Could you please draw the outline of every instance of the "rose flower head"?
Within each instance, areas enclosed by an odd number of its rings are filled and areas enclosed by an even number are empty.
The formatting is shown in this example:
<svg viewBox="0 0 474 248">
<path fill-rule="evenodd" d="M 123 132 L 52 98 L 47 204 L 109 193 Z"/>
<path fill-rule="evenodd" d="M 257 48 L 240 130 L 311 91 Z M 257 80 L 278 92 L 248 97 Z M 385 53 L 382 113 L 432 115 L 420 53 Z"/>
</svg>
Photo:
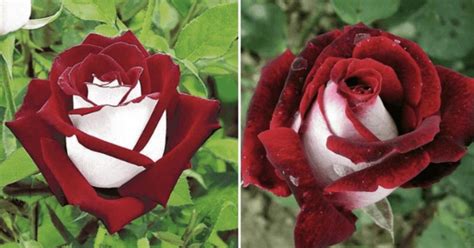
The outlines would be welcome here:
<svg viewBox="0 0 474 248">
<path fill-rule="evenodd" d="M 23 104 L 16 114 L 14 119 L 7 124 L 37 165 L 44 176 L 51 190 L 61 203 L 75 205 L 101 219 L 111 233 L 118 231 L 129 222 L 154 208 L 158 204 L 165 206 L 174 187 L 183 170 L 189 168 L 191 157 L 219 125 L 217 118 L 219 102 L 179 93 L 177 89 L 180 77 L 179 67 L 165 54 L 149 54 L 131 31 L 119 37 L 109 38 L 91 33 L 82 43 L 63 52 L 55 59 L 47 80 L 34 79 L 30 82 Z"/>
<path fill-rule="evenodd" d="M 324 247 L 344 241 L 354 232 L 356 219 L 351 210 L 365 207 L 383 199 L 399 187 L 429 186 L 455 170 L 474 137 L 474 80 L 444 67 L 434 65 L 425 53 L 416 43 L 383 31 L 360 24 L 320 35 L 309 41 L 299 56 L 286 51 L 263 68 L 260 79 L 250 105 L 243 138 L 242 173 L 244 185 L 253 184 L 280 196 L 289 196 L 292 192 L 301 208 L 295 227 L 295 247 Z"/>
</svg>

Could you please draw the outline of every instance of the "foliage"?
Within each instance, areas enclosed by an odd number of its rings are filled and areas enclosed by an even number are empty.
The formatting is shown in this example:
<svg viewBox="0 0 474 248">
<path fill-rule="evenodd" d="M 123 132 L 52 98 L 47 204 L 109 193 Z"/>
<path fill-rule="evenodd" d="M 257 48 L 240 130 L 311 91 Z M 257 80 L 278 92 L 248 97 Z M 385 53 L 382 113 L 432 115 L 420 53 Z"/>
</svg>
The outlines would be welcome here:
<svg viewBox="0 0 474 248">
<path fill-rule="evenodd" d="M 30 78 L 47 78 L 54 57 L 64 50 L 81 42 L 87 34 L 94 32 L 108 36 L 115 36 L 130 28 L 150 51 L 170 54 L 180 66 L 181 74 L 180 90 L 196 96 L 221 99 L 222 105 L 220 120 L 223 128 L 216 132 L 192 159 L 193 168 L 185 171 L 174 189 L 166 209 L 160 206 L 134 221 L 116 234 L 109 235 L 102 223 L 94 217 L 73 206 L 61 206 L 50 192 L 44 179 L 24 150 L 5 126 L 0 127 L 0 247 L 153 247 L 237 247 L 237 129 L 236 125 L 237 107 L 237 4 L 235 0 L 109 0 L 33 0 L 33 18 L 56 16 L 57 10 L 62 10 L 58 18 L 43 28 L 35 30 L 21 30 L 0 38 L 0 61 L 2 86 L 0 90 L 0 119 L 4 122 L 11 119 L 15 111 L 21 104 Z"/>
<path fill-rule="evenodd" d="M 373 27 L 381 28 L 415 41 L 428 53 L 434 63 L 450 67 L 464 74 L 474 76 L 474 37 L 471 29 L 474 18 L 473 3 L 468 0 L 445 1 L 441 0 L 386 0 L 382 1 L 362 0 L 262 0 L 252 1 L 243 0 L 242 5 L 242 123 L 244 123 L 249 101 L 252 95 L 262 67 L 271 58 L 276 56 L 287 48 L 297 53 L 311 37 L 348 24 L 363 22 Z M 474 247 L 474 199 L 472 194 L 474 187 L 474 144 L 455 172 L 431 188 L 423 189 L 401 189 L 396 191 L 388 198 L 393 212 L 393 225 L 394 244 L 390 233 L 377 226 L 372 219 L 377 216 L 376 223 L 390 230 L 390 214 L 386 211 L 387 207 L 356 212 L 359 218 L 355 235 L 349 240 L 335 247 L 380 247 Z M 252 188 L 242 191 L 242 198 L 246 200 L 242 206 L 242 247 L 291 247 L 293 243 L 292 233 L 294 221 L 298 208 L 294 198 L 277 198 Z M 256 9 L 260 10 L 259 15 L 255 14 Z"/>
</svg>

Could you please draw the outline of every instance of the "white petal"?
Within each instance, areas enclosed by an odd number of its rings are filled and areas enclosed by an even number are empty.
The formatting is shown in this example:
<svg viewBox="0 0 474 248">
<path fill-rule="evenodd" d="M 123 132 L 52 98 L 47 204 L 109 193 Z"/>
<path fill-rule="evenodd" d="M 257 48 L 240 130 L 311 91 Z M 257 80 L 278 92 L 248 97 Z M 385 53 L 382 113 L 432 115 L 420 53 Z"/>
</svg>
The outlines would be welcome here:
<svg viewBox="0 0 474 248">
<path fill-rule="evenodd" d="M 376 102 L 370 108 L 366 108 L 364 113 L 358 113 L 357 117 L 364 126 L 368 128 L 375 136 L 381 140 L 388 140 L 394 138 L 398 136 L 398 131 L 395 123 L 390 114 L 385 107 L 380 97 L 377 97 Z"/>
<path fill-rule="evenodd" d="M 127 97 L 124 102 L 127 102 L 139 97 L 142 95 L 141 90 L 141 85 L 139 80 L 133 89 L 132 89 Z"/>
<path fill-rule="evenodd" d="M 81 97 L 76 95 L 73 95 L 73 109 L 86 108 L 93 107 L 93 104 L 90 103 L 85 100 Z"/>
<path fill-rule="evenodd" d="M 115 188 L 119 187 L 145 169 L 143 168 L 104 154 L 93 151 L 86 148 L 79 143 L 75 135 L 71 137 L 66 137 L 66 146 L 69 157 L 76 167 L 92 186 L 102 188 Z"/>
<path fill-rule="evenodd" d="M 328 120 L 329 126 L 334 133 L 338 136 L 348 138 L 359 138 L 360 136 L 354 127 L 352 123 L 346 116 L 345 112 L 347 100 L 337 92 L 337 85 L 333 82 L 329 82 L 326 87 L 323 98 L 324 102 L 324 112 Z"/>
<path fill-rule="evenodd" d="M 31 0 L 0 0 L 0 36 L 5 34 L 19 29 L 27 23 L 30 17 L 31 13 Z"/>
<path fill-rule="evenodd" d="M 387 189 L 383 187 L 379 186 L 376 191 L 372 192 L 353 192 L 341 193 L 340 201 L 346 208 L 351 209 L 363 208 L 379 201 L 385 198 L 396 189 Z"/>
<path fill-rule="evenodd" d="M 118 105 L 125 95 L 131 88 L 127 86 L 122 86 L 118 85 L 117 79 L 110 83 L 106 84 L 94 77 L 94 83 L 86 83 L 88 92 L 87 97 L 90 101 L 94 102 L 97 105 L 114 105 L 112 106 Z"/>
<path fill-rule="evenodd" d="M 69 116 L 74 126 L 88 134 L 111 143 L 130 149 L 134 147 L 152 113 L 154 108 L 158 101 L 147 97 L 140 102 L 136 103 L 130 102 L 129 104 L 121 106 L 105 106 L 99 111 L 82 116 L 77 114 Z M 164 152 L 166 139 L 166 112 L 164 112 L 150 140 L 141 153 L 147 156 L 155 162 L 162 157 Z M 113 162 L 109 162 L 111 167 L 104 173 L 98 176 L 103 185 L 108 184 L 117 186 L 116 182 L 120 182 L 125 183 L 136 175 L 128 171 L 130 170 L 122 170 L 122 166 L 115 166 Z M 81 157 L 76 159 L 80 164 L 75 163 L 78 168 L 81 167 L 81 171 L 88 170 L 97 170 L 90 166 L 96 164 L 97 157 L 89 156 L 80 151 L 68 150 L 68 154 L 72 157 Z M 88 173 L 82 173 L 85 177 L 93 172 Z M 133 164 L 128 166 L 136 167 Z"/>
</svg>

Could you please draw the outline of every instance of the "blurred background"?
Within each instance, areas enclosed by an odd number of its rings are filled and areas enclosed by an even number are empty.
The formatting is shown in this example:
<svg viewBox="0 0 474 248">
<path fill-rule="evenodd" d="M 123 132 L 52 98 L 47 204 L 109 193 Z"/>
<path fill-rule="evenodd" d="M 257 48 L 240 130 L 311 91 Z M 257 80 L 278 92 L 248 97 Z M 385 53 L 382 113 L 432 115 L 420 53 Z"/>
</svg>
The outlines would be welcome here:
<svg viewBox="0 0 474 248">
<path fill-rule="evenodd" d="M 362 21 L 370 26 L 383 29 L 400 36 L 416 41 L 428 54 L 434 63 L 444 65 L 464 74 L 474 76 L 474 1 L 468 0 L 331 0 L 242 0 L 242 125 L 244 125 L 248 104 L 260 75 L 260 70 L 271 58 L 275 57 L 288 48 L 297 53 L 301 50 L 307 40 L 316 35 Z M 356 212 L 359 218 L 356 231 L 352 238 L 334 247 L 418 247 L 422 248 L 451 247 L 469 248 L 474 246 L 474 145 L 470 146 L 469 153 L 455 172 L 430 188 L 422 189 L 403 189 L 395 191 L 388 199 L 393 210 L 393 240 L 390 232 L 376 225 L 370 217 L 360 211 Z M 293 197 L 280 198 L 251 186 L 242 190 L 242 248 L 259 247 L 293 247 L 293 232 L 295 217 L 299 209 Z"/>
<path fill-rule="evenodd" d="M 20 30 L 0 37 L 0 55 L 5 55 L 9 66 L 4 68 L 11 74 L 10 88 L 4 87 L 4 73 L 0 71 L 0 167 L 0 248 L 26 247 L 30 248 L 71 247 L 121 247 L 125 248 L 172 247 L 237 247 L 238 209 L 238 146 L 237 138 L 238 102 L 238 13 L 237 0 L 33 0 L 32 18 L 41 18 L 53 15 L 60 16 L 45 27 L 34 30 Z M 193 168 L 185 171 L 176 185 L 166 208 L 159 206 L 131 223 L 114 235 L 109 235 L 103 224 L 95 217 L 73 206 L 61 206 L 51 193 L 43 176 L 10 131 L 4 126 L 4 122 L 13 118 L 7 102 L 7 96 L 12 97 L 17 110 L 22 103 L 27 85 L 32 78 L 47 79 L 54 58 L 66 49 L 81 43 L 88 34 L 95 33 L 111 37 L 116 36 L 130 29 L 151 53 L 167 53 L 180 67 L 181 75 L 179 88 L 181 92 L 205 98 L 221 100 L 221 109 L 219 117 L 222 128 L 214 133 L 192 158 Z"/>
</svg>

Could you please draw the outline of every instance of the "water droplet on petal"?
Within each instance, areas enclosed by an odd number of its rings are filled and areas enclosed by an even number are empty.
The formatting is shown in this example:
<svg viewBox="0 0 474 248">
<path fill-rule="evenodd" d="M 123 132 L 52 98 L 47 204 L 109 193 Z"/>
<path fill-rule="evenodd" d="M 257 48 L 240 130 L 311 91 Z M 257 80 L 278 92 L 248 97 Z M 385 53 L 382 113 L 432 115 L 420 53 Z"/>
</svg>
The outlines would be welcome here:
<svg viewBox="0 0 474 248">
<path fill-rule="evenodd" d="M 356 44 L 371 37 L 371 35 L 367 33 L 359 33 L 355 35 L 354 40 L 354 44 Z"/>
</svg>

